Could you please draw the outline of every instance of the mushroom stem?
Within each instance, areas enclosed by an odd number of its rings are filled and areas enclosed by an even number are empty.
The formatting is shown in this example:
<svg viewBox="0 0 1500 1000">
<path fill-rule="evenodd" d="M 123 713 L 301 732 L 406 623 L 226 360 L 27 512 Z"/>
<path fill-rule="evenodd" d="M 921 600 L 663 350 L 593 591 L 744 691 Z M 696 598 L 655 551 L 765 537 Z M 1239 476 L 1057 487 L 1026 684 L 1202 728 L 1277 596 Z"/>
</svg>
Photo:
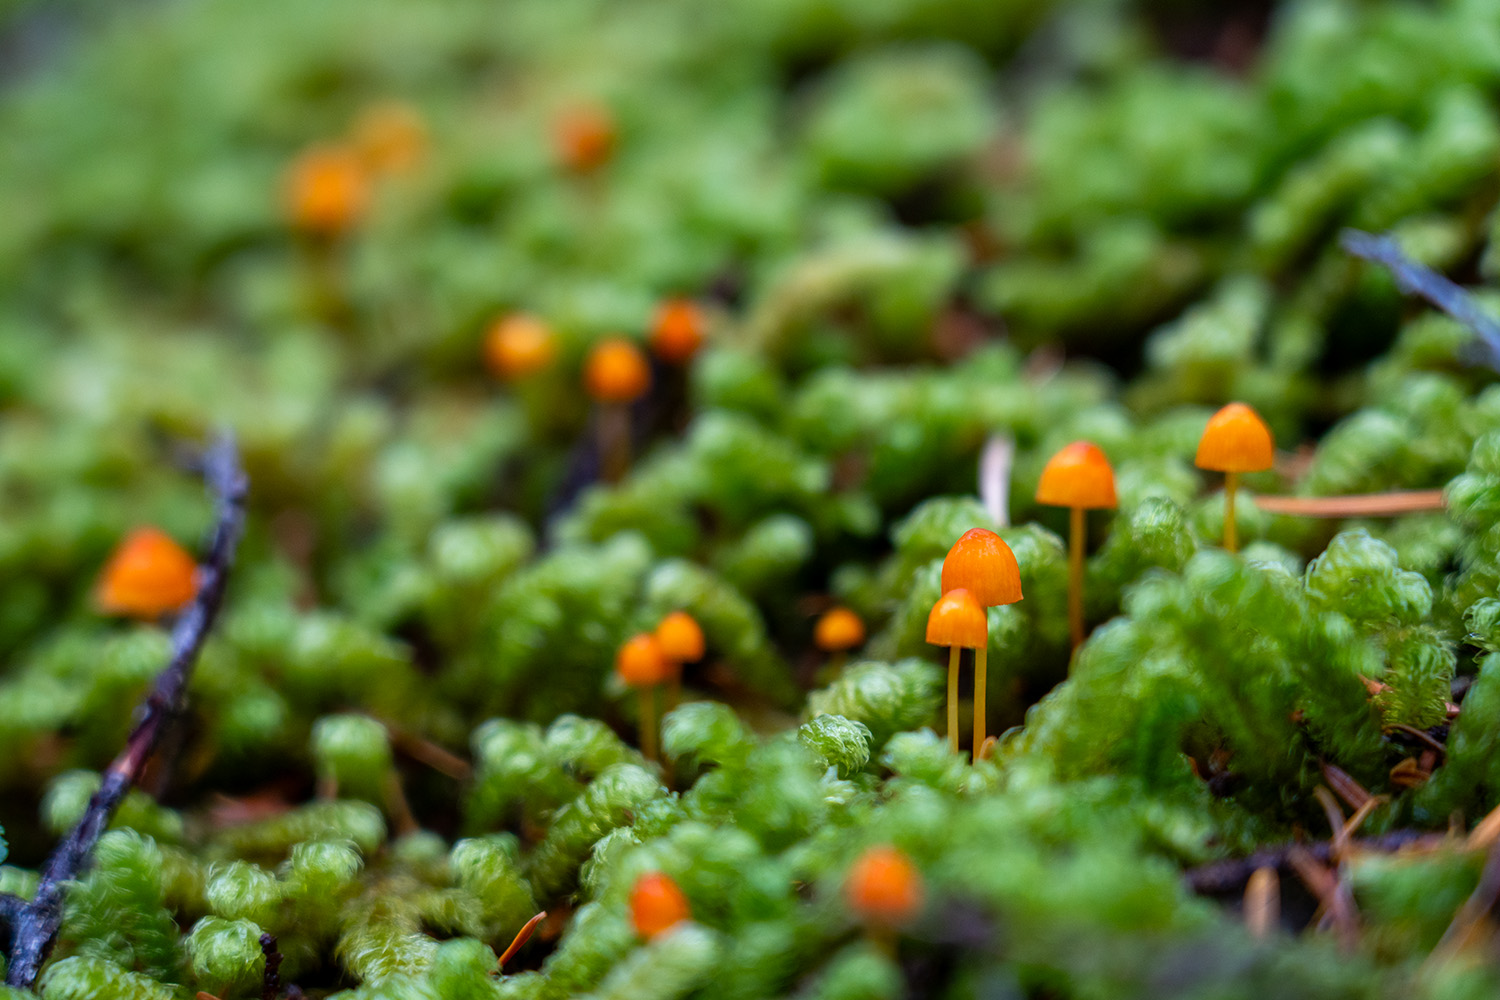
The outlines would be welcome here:
<svg viewBox="0 0 1500 1000">
<path fill-rule="evenodd" d="M 640 686 L 638 693 L 639 701 L 639 718 L 638 722 L 640 747 L 643 755 L 654 763 L 658 761 L 657 744 L 656 699 L 656 685 L 650 684 Z"/>
<path fill-rule="evenodd" d="M 629 414 L 627 406 L 615 403 L 606 403 L 601 405 L 598 418 L 598 438 L 602 479 L 608 483 L 617 483 L 628 471 L 631 460 L 631 448 Z"/>
<path fill-rule="evenodd" d="M 980 759 L 981 750 L 985 739 L 986 727 L 986 692 L 987 648 L 982 646 L 975 650 L 975 663 L 972 746 L 973 760 L 977 763 Z"/>
<path fill-rule="evenodd" d="M 1235 517 L 1235 500 L 1238 483 L 1238 473 L 1231 471 L 1225 473 L 1225 500 L 1224 547 L 1228 552 L 1235 553 L 1238 549 L 1237 529 Z"/>
<path fill-rule="evenodd" d="M 1073 506 L 1070 510 L 1070 540 L 1068 610 L 1072 648 L 1076 650 L 1084 638 L 1083 591 L 1083 577 L 1086 531 L 1085 509 Z"/>
<path fill-rule="evenodd" d="M 962 647 L 955 645 L 950 648 L 948 671 L 947 706 L 947 731 L 950 751 L 956 754 L 959 750 L 959 738 L 958 695 L 961 651 Z"/>
<path fill-rule="evenodd" d="M 682 667 L 679 663 L 667 683 L 665 712 L 672 712 L 680 705 L 682 688 Z"/>
</svg>

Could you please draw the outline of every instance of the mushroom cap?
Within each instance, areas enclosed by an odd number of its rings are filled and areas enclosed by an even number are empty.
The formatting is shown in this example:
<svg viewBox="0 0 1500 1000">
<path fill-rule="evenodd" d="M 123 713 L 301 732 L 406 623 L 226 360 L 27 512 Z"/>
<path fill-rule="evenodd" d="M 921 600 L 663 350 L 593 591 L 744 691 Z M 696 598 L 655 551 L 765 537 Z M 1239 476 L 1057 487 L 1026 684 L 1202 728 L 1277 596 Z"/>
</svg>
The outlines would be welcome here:
<svg viewBox="0 0 1500 1000">
<path fill-rule="evenodd" d="M 631 638 L 618 650 L 615 667 L 616 672 L 629 687 L 642 687 L 661 683 L 670 677 L 672 667 L 655 636 L 649 633 L 642 633 Z"/>
<path fill-rule="evenodd" d="M 679 365 L 687 363 L 701 347 L 705 338 L 706 318 L 701 307 L 691 299 L 667 299 L 657 308 L 651 327 L 650 342 L 653 352 L 664 361 Z"/>
<path fill-rule="evenodd" d="M 855 612 L 846 607 L 837 606 L 824 613 L 815 624 L 814 640 L 817 647 L 826 652 L 849 650 L 865 642 L 866 634 L 864 623 Z"/>
<path fill-rule="evenodd" d="M 197 565 L 192 556 L 172 538 L 153 526 L 133 530 L 120 543 L 102 570 L 95 593 L 95 604 L 106 614 L 130 616 L 145 619 L 154 619 L 167 612 L 179 610 L 192 601 L 196 593 Z"/>
<path fill-rule="evenodd" d="M 410 173 L 424 160 L 428 150 L 428 133 L 421 116 L 411 105 L 398 101 L 383 101 L 369 106 L 360 114 L 354 129 L 353 143 L 369 170 L 378 174 L 396 175 Z"/>
<path fill-rule="evenodd" d="M 988 622 L 985 610 L 967 589 L 957 588 L 941 596 L 932 607 L 927 621 L 926 641 L 931 644 L 947 647 L 980 648 L 987 644 Z"/>
<path fill-rule="evenodd" d="M 704 656 L 706 644 L 704 633 L 694 618 L 684 611 L 679 610 L 669 614 L 660 622 L 654 634 L 665 656 L 676 664 L 695 662 Z"/>
<path fill-rule="evenodd" d="M 557 338 L 549 326 L 538 317 L 525 313 L 513 313 L 498 320 L 490 327 L 485 340 L 485 356 L 491 370 L 500 377 L 509 380 L 517 380 L 544 369 L 551 364 L 557 353 Z"/>
<path fill-rule="evenodd" d="M 966 532 L 951 548 L 944 559 L 941 576 L 941 587 L 944 593 L 961 588 L 969 591 L 983 607 L 1014 603 L 1023 599 L 1018 563 L 1011 549 L 995 532 L 975 527 Z"/>
<path fill-rule="evenodd" d="M 630 893 L 629 900 L 632 922 L 636 933 L 647 940 L 657 937 L 678 924 L 691 918 L 691 909 L 685 894 L 671 877 L 659 871 L 645 873 L 637 879 Z"/>
<path fill-rule="evenodd" d="M 313 234 L 329 236 L 348 230 L 364 216 L 370 196 L 369 178 L 361 157 L 351 149 L 332 145 L 312 147 L 296 158 L 289 167 L 284 181 L 284 201 L 287 214 L 294 227 Z"/>
<path fill-rule="evenodd" d="M 857 916 L 867 921 L 890 925 L 902 923 L 914 916 L 921 908 L 925 894 L 922 880 L 914 865 L 904 853 L 891 846 L 876 846 L 865 851 L 850 868 L 845 884 L 845 894 L 848 904 Z"/>
<path fill-rule="evenodd" d="M 597 401 L 607 403 L 629 403 L 641 397 L 650 388 L 651 376 L 649 364 L 639 348 L 632 342 L 623 338 L 609 338 L 598 343 L 589 353 L 585 367 L 585 384 L 590 395 Z"/>
<path fill-rule="evenodd" d="M 596 103 L 579 103 L 565 109 L 553 120 L 552 137 L 555 155 L 559 163 L 566 168 L 577 173 L 590 172 L 602 166 L 612 158 L 617 139 L 617 130 L 614 117 L 608 108 Z"/>
<path fill-rule="evenodd" d="M 1211 417 L 1200 439 L 1194 463 L 1200 468 L 1225 472 L 1243 472 L 1258 471 L 1271 468 L 1274 460 L 1274 442 L 1268 426 L 1254 409 L 1244 403 L 1234 402 L 1225 406 Z"/>
<path fill-rule="evenodd" d="M 1041 475 L 1036 494 L 1037 502 L 1045 505 L 1089 509 L 1112 509 L 1118 506 L 1113 469 L 1103 451 L 1090 441 L 1076 441 L 1062 448 L 1049 459 Z"/>
</svg>

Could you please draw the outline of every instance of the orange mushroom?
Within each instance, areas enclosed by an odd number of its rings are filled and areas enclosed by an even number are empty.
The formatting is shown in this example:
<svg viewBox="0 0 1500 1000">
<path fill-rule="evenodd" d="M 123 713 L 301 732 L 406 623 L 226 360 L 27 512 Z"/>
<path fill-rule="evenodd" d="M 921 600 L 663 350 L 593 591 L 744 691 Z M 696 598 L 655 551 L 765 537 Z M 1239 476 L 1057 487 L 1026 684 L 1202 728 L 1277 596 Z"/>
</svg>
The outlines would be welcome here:
<svg viewBox="0 0 1500 1000">
<path fill-rule="evenodd" d="M 925 894 L 923 882 L 914 865 L 904 853 L 891 846 L 875 846 L 862 853 L 850 868 L 844 887 L 846 900 L 850 908 L 860 920 L 884 928 L 893 928 L 911 920 L 921 909 Z"/>
<path fill-rule="evenodd" d="M 981 606 L 987 607 L 1013 603 L 1023 600 L 1019 567 L 1013 552 L 995 532 L 975 527 L 964 533 L 946 555 L 941 572 L 941 587 L 944 593 L 961 588 L 969 591 Z M 987 693 L 987 643 L 976 650 L 973 719 L 973 760 L 979 761 L 986 733 Z"/>
<path fill-rule="evenodd" d="M 651 327 L 650 342 L 653 352 L 668 364 L 685 365 L 700 350 L 705 338 L 706 318 L 700 306 L 688 299 L 668 299 L 657 308 Z"/>
<path fill-rule="evenodd" d="M 816 622 L 814 630 L 814 643 L 821 650 L 832 654 L 830 665 L 833 673 L 837 674 L 841 670 L 849 650 L 862 644 L 866 637 L 865 624 L 855 612 L 845 606 L 836 606 L 825 612 Z"/>
<path fill-rule="evenodd" d="M 1200 468 L 1225 472 L 1225 508 L 1224 547 L 1231 552 L 1237 551 L 1237 535 L 1235 519 L 1235 501 L 1239 473 L 1270 469 L 1274 461 L 1274 443 L 1270 430 L 1258 413 L 1246 404 L 1234 402 L 1225 406 L 1211 417 L 1200 439 L 1194 463 Z"/>
<path fill-rule="evenodd" d="M 318 146 L 308 150 L 295 159 L 289 168 L 285 179 L 284 198 L 288 218 L 295 228 L 309 235 L 323 239 L 334 239 L 351 229 L 365 214 L 369 200 L 369 179 L 361 158 L 352 150 L 339 146 Z"/>
<path fill-rule="evenodd" d="M 657 760 L 656 705 L 656 688 L 670 676 L 671 667 L 656 637 L 650 633 L 643 633 L 630 638 L 618 651 L 615 665 L 616 673 L 624 683 L 638 692 L 640 717 L 638 722 L 642 753 L 650 760 Z"/>
<path fill-rule="evenodd" d="M 557 160 L 568 170 L 580 174 L 593 172 L 610 160 L 616 146 L 617 130 L 614 118 L 608 109 L 596 103 L 580 103 L 565 109 L 554 119 L 552 137 Z"/>
<path fill-rule="evenodd" d="M 592 349 L 585 363 L 584 381 L 587 391 L 600 405 L 598 432 L 605 481 L 617 482 L 629 467 L 631 446 L 628 406 L 646 393 L 651 386 L 651 373 L 649 363 L 638 347 L 629 340 L 617 337 L 603 340 Z"/>
<path fill-rule="evenodd" d="M 958 688 L 961 650 L 966 647 L 977 651 L 987 646 L 988 622 L 985 610 L 967 589 L 957 588 L 941 596 L 930 611 L 926 631 L 926 642 L 950 648 L 948 672 L 947 719 L 949 745 L 952 752 L 957 753 L 959 749 L 958 716 Z"/>
<path fill-rule="evenodd" d="M 660 872 L 648 872 L 637 879 L 630 893 L 629 902 L 633 926 L 637 934 L 647 940 L 652 940 L 681 923 L 691 919 L 691 908 L 685 895 L 672 877 Z"/>
<path fill-rule="evenodd" d="M 513 313 L 496 321 L 487 332 L 484 347 L 486 359 L 490 368 L 498 377 L 511 381 L 516 381 L 543 370 L 551 364 L 557 354 L 557 338 L 549 326 L 538 317 L 524 313 Z"/>
<path fill-rule="evenodd" d="M 180 610 L 192 601 L 196 595 L 197 565 L 192 556 L 172 538 L 153 526 L 133 530 L 118 546 L 102 570 L 95 592 L 95 605 L 106 614 L 128 616 L 152 621 L 166 613 Z"/>
<path fill-rule="evenodd" d="M 668 681 L 667 711 L 674 709 L 680 700 L 682 669 L 684 664 L 700 660 L 705 655 L 706 641 L 702 629 L 694 618 L 686 612 L 678 610 L 669 614 L 658 624 L 655 635 L 671 665 L 671 674 Z"/>
<path fill-rule="evenodd" d="M 418 167 L 426 156 L 428 145 L 427 131 L 421 116 L 410 105 L 397 101 L 384 101 L 370 106 L 361 114 L 354 127 L 353 143 L 368 169 L 374 174 L 397 175 L 410 173 Z"/>
<path fill-rule="evenodd" d="M 1085 511 L 1089 509 L 1112 509 L 1118 506 L 1113 471 L 1103 451 L 1089 441 L 1078 441 L 1066 446 L 1053 455 L 1044 468 L 1036 494 L 1037 503 L 1070 508 L 1069 607 L 1070 633 L 1074 649 L 1083 642 L 1084 635 L 1083 598 L 1083 574 L 1086 533 Z"/>
</svg>

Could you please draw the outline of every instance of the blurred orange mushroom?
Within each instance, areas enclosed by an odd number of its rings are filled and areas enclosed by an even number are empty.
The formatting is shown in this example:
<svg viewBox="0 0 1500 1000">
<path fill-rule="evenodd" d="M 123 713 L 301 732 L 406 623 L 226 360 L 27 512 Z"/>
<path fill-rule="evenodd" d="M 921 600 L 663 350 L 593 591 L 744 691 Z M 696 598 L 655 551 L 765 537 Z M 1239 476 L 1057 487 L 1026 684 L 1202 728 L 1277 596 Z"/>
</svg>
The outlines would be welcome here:
<svg viewBox="0 0 1500 1000">
<path fill-rule="evenodd" d="M 1082 643 L 1084 635 L 1083 596 L 1083 574 L 1086 531 L 1085 511 L 1089 509 L 1112 509 L 1118 506 L 1113 469 L 1103 451 L 1091 442 L 1079 441 L 1066 446 L 1053 455 L 1044 468 L 1036 494 L 1037 503 L 1070 508 L 1069 621 L 1073 648 Z"/>
<path fill-rule="evenodd" d="M 1019 567 L 1013 552 L 997 534 L 986 529 L 974 528 L 964 533 L 946 554 L 941 571 L 941 588 L 944 593 L 961 588 L 969 591 L 981 606 L 988 607 L 1014 603 L 1023 599 Z M 987 643 L 976 650 L 972 741 L 974 762 L 979 760 L 986 733 L 987 695 Z"/>
<path fill-rule="evenodd" d="M 818 649 L 831 654 L 831 666 L 836 674 L 842 667 L 848 651 L 862 644 L 866 637 L 865 624 L 855 612 L 845 606 L 834 606 L 818 618 L 814 630 L 814 642 Z"/>
<path fill-rule="evenodd" d="M 487 332 L 484 347 L 486 360 L 494 375 L 509 381 L 517 381 L 547 368 L 555 359 L 557 352 L 557 338 L 549 326 L 538 317 L 525 313 L 512 313 L 496 321 Z"/>
<path fill-rule="evenodd" d="M 698 351 L 705 340 L 706 318 L 702 309 L 697 303 L 687 299 L 669 299 L 658 307 L 651 325 L 650 342 L 653 352 L 666 363 L 684 366 Z"/>
<path fill-rule="evenodd" d="M 920 875 L 911 861 L 904 853 L 891 846 L 877 846 L 869 849 L 859 856 L 849 870 L 844 887 L 846 901 L 853 913 L 862 921 L 880 928 L 894 928 L 911 920 L 920 910 L 924 902 L 925 888 Z"/>
<path fill-rule="evenodd" d="M 951 751 L 957 753 L 959 749 L 958 716 L 958 689 L 961 649 L 966 648 L 977 650 L 987 647 L 988 625 L 986 611 L 967 589 L 957 588 L 941 596 L 930 611 L 926 631 L 926 641 L 931 644 L 949 647 L 947 710 L 948 739 Z"/>
<path fill-rule="evenodd" d="M 296 158 L 289 167 L 285 180 L 284 196 L 287 215 L 294 228 L 314 237 L 332 239 L 342 235 L 359 222 L 366 212 L 369 201 L 369 178 L 362 160 L 353 150 L 341 146 L 325 145 L 311 148 Z"/>
<path fill-rule="evenodd" d="M 691 908 L 685 895 L 672 877 L 660 872 L 648 872 L 637 879 L 630 893 L 629 902 L 633 927 L 639 936 L 649 941 L 691 918 Z"/>
<path fill-rule="evenodd" d="M 559 163 L 574 173 L 591 173 L 612 159 L 617 141 L 617 129 L 614 117 L 606 107 L 595 103 L 579 103 L 563 110 L 553 121 L 552 136 L 555 153 Z"/>
<path fill-rule="evenodd" d="M 384 101 L 370 106 L 360 115 L 354 127 L 353 144 L 368 169 L 374 174 L 397 175 L 411 173 L 422 163 L 428 151 L 428 137 L 425 125 L 419 113 L 411 106 L 399 101 Z"/>
<path fill-rule="evenodd" d="M 196 595 L 197 564 L 191 555 L 171 537 L 153 526 L 135 529 L 123 539 L 102 570 L 95 593 L 95 604 L 103 613 L 153 620 L 164 614 L 180 610 L 192 601 Z"/>
<path fill-rule="evenodd" d="M 678 610 L 669 614 L 659 623 L 654 633 L 671 667 L 671 673 L 668 681 L 667 710 L 675 708 L 680 699 L 682 668 L 684 664 L 698 661 L 704 656 L 706 648 L 705 636 L 698 622 L 686 612 Z"/>
<path fill-rule="evenodd" d="M 650 365 L 640 349 L 630 340 L 616 337 L 603 340 L 592 349 L 585 362 L 584 383 L 589 394 L 600 406 L 598 425 L 599 441 L 605 481 L 613 482 L 622 477 L 629 466 L 631 445 L 628 406 L 646 393 L 651 385 Z"/>
<path fill-rule="evenodd" d="M 639 698 L 639 728 L 642 753 L 650 760 L 656 761 L 656 688 L 670 676 L 671 667 L 656 637 L 650 633 L 642 633 L 631 638 L 618 650 L 615 667 L 616 673 L 625 684 L 637 691 Z"/>
<path fill-rule="evenodd" d="M 1211 417 L 1200 439 L 1194 463 L 1202 469 L 1225 472 L 1225 505 L 1224 548 L 1231 552 L 1237 551 L 1237 532 L 1235 520 L 1235 501 L 1239 473 L 1270 469 L 1274 461 L 1274 441 L 1268 426 L 1254 409 L 1244 403 L 1234 402 L 1225 406 Z"/>
</svg>

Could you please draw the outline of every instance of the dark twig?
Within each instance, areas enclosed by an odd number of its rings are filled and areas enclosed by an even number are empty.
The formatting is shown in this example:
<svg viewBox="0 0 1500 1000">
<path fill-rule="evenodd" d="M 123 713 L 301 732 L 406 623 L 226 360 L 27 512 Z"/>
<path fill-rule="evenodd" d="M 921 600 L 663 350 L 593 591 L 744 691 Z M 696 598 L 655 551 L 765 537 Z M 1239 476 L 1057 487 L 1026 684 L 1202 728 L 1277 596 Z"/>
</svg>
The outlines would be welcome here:
<svg viewBox="0 0 1500 1000">
<path fill-rule="evenodd" d="M 283 956 L 278 950 L 276 936 L 264 932 L 259 939 L 265 961 L 263 976 L 262 1000 L 277 1000 L 281 992 L 279 970 Z"/>
<path fill-rule="evenodd" d="M 1288 859 L 1292 850 L 1299 847 L 1315 860 L 1325 864 L 1332 859 L 1332 845 L 1329 841 L 1305 845 L 1288 844 L 1259 851 L 1245 858 L 1215 861 L 1190 869 L 1186 874 L 1187 885 L 1196 893 L 1208 895 L 1239 893 L 1256 869 L 1268 867 L 1284 873 L 1290 870 Z M 1349 847 L 1355 851 L 1391 852 L 1411 846 L 1435 846 L 1450 840 L 1445 835 L 1409 830 L 1401 830 L 1379 836 L 1350 842 Z"/>
<path fill-rule="evenodd" d="M 1479 339 L 1479 361 L 1492 369 L 1500 370 L 1500 323 L 1484 311 L 1467 291 L 1437 272 L 1418 263 L 1406 256 L 1395 239 L 1387 235 L 1377 235 L 1353 229 L 1345 229 L 1340 236 L 1341 246 L 1349 253 L 1381 265 L 1391 272 L 1398 286 L 1403 292 L 1420 296 L 1472 331 Z"/>
<path fill-rule="evenodd" d="M 137 782 L 170 725 L 178 715 L 195 660 L 217 616 L 242 529 L 247 482 L 232 438 L 226 434 L 213 444 L 203 455 L 201 473 L 216 504 L 216 524 L 199 571 L 196 597 L 175 621 L 171 637 L 171 656 L 142 707 L 124 748 L 106 771 L 100 788 L 92 797 L 82 817 L 45 864 L 33 900 L 17 908 L 11 919 L 13 937 L 6 981 L 12 988 L 31 989 L 49 953 L 60 925 L 67 888 L 85 869 L 95 846 L 124 797 Z"/>
</svg>

